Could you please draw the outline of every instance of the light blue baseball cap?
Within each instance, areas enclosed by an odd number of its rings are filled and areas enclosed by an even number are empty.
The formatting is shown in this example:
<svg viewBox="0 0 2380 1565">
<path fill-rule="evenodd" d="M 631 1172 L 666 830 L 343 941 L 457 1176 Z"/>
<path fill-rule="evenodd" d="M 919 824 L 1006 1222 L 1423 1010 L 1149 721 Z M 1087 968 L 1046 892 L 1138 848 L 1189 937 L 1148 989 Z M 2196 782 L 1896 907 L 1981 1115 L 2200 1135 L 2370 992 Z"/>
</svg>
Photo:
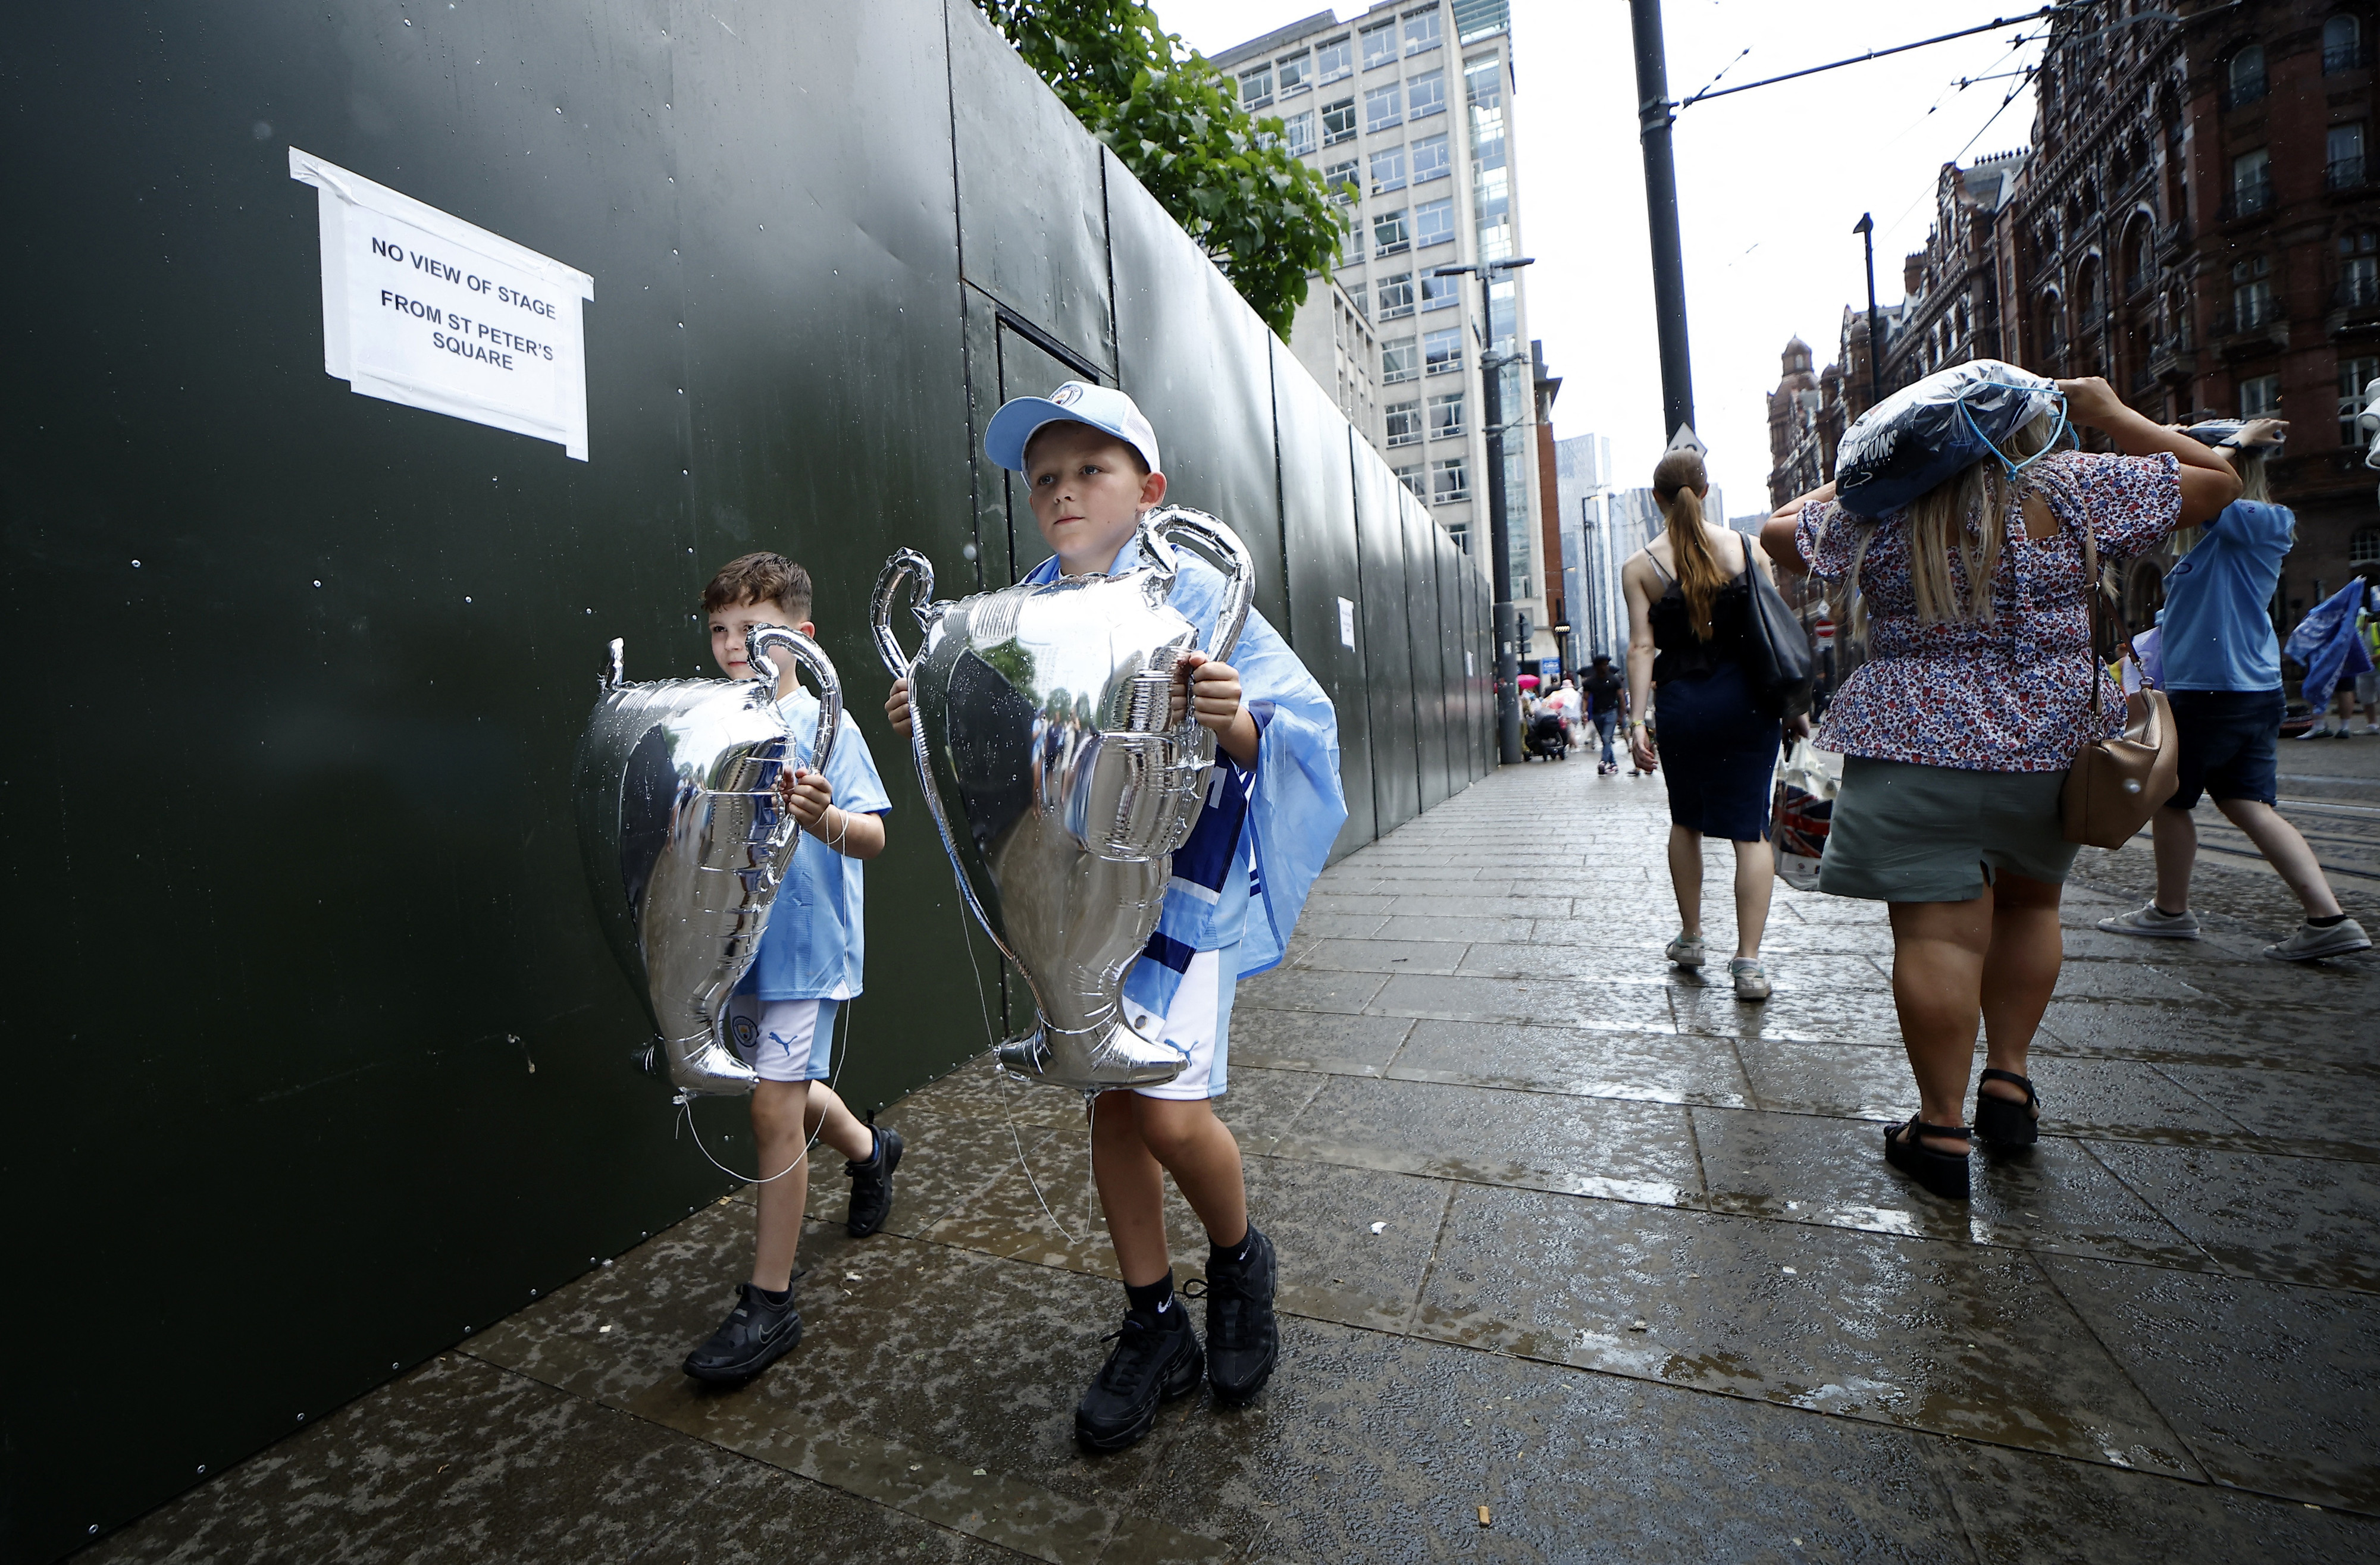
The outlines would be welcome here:
<svg viewBox="0 0 2380 1565">
<path fill-rule="evenodd" d="M 1113 435 L 1136 450 L 1152 473 L 1162 471 L 1158 443 L 1151 424 L 1130 396 L 1118 390 L 1069 380 L 1044 397 L 1026 396 L 1011 399 L 999 408 L 986 429 L 984 440 L 986 455 L 1002 468 L 1024 473 L 1026 449 L 1034 433 L 1050 422 L 1070 421 L 1086 424 Z"/>
</svg>

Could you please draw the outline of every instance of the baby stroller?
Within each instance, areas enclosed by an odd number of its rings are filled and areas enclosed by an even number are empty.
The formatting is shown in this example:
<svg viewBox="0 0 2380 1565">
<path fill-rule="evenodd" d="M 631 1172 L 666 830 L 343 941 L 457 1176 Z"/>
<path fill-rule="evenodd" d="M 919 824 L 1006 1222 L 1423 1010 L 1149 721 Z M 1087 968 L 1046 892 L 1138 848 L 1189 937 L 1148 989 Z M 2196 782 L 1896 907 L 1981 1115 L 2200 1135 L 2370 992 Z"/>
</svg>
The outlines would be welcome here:
<svg viewBox="0 0 2380 1565">
<path fill-rule="evenodd" d="M 1569 745 L 1568 728 L 1560 713 L 1541 709 L 1528 722 L 1524 734 L 1524 756 L 1558 759 L 1565 759 Z"/>
</svg>

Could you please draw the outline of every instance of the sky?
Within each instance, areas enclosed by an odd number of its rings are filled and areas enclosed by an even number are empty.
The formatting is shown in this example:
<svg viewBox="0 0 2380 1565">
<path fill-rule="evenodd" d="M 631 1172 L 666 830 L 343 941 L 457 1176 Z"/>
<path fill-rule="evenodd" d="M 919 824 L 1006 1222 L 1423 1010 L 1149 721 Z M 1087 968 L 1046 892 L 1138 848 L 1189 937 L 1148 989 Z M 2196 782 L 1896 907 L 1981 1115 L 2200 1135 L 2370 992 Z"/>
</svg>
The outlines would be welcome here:
<svg viewBox="0 0 2380 1565">
<path fill-rule="evenodd" d="M 1875 213 L 1878 303 L 1900 298 L 1903 256 L 1925 246 L 1939 166 L 2029 144 L 2034 104 L 2029 88 L 2001 108 L 2017 78 L 1953 85 L 2037 61 L 2038 42 L 2010 51 L 2010 38 L 2038 34 L 2040 23 L 2005 29 L 1685 108 L 1674 127 L 1698 432 L 1729 511 L 1767 510 L 1767 446 L 1765 395 L 1779 382 L 1782 346 L 1797 334 L 1813 346 L 1819 368 L 1834 359 L 1844 305 L 1865 306 L 1862 247 L 1852 228 L 1864 211 Z M 1665 444 L 1628 0 L 1512 0 L 1514 145 L 1532 334 L 1543 341 L 1549 370 L 1564 381 L 1553 412 L 1556 436 L 1607 435 L 1621 484 L 1645 484 Z M 1728 86 L 2032 10 L 2018 0 L 1669 0 L 1663 5 L 1670 98 L 1682 101 L 1726 68 Z M 1160 19 L 1192 46 L 1210 55 L 1323 8 L 1320 0 L 1155 0 Z M 1366 7 L 1339 5 L 1342 18 Z"/>
</svg>

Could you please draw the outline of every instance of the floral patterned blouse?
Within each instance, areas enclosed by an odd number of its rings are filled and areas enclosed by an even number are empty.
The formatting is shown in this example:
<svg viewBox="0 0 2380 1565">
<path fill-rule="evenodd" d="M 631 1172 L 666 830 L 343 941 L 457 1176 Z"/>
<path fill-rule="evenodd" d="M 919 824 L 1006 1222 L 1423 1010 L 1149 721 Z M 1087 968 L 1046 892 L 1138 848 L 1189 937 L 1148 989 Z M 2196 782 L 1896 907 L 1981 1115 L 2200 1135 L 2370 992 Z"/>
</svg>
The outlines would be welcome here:
<svg viewBox="0 0 2380 1565">
<path fill-rule="evenodd" d="M 1910 540 L 1900 513 L 1888 513 L 1871 524 L 1828 502 L 1808 504 L 1800 515 L 1795 543 L 1815 576 L 1834 581 L 1850 573 L 1863 536 L 1873 533 L 1858 574 L 1868 613 L 1868 658 L 1839 688 L 1817 733 L 1818 745 L 1849 755 L 1963 770 L 2033 772 L 2065 770 L 2091 733 L 2089 677 L 2106 678 L 2091 655 L 2087 575 L 2079 528 L 2087 525 L 2103 561 L 2142 553 L 2179 524 L 2180 504 L 2180 463 L 2169 454 L 2133 457 L 2068 452 L 2042 457 L 2023 476 L 2061 526 L 2046 540 L 2027 537 L 2018 497 L 2011 493 L 1992 587 L 1994 615 L 1987 625 L 1919 623 L 1910 565 Z M 2102 692 L 2107 736 L 2120 732 L 2124 695 L 2110 680 Z M 1949 575 L 1963 593 L 1966 583 L 1955 552 Z"/>
</svg>

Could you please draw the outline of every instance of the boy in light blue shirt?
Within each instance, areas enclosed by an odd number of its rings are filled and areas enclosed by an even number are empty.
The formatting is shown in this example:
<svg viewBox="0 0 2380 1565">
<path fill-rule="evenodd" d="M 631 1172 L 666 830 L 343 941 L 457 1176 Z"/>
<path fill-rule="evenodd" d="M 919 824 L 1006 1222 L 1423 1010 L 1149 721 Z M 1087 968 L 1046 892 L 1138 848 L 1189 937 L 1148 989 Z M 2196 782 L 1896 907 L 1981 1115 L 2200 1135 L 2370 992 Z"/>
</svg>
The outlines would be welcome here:
<svg viewBox="0 0 2380 1565">
<path fill-rule="evenodd" d="M 1092 1168 L 1126 1294 L 1127 1310 L 1113 1350 L 1075 1408 L 1076 1440 L 1093 1450 L 1118 1450 L 1146 1437 L 1163 1401 L 1191 1393 L 1205 1379 L 1221 1404 L 1246 1401 L 1263 1386 L 1278 1361 L 1277 1262 L 1271 1241 L 1250 1222 L 1239 1146 L 1211 1107 L 1226 1089 L 1229 1025 L 1235 983 L 1278 964 L 1307 894 L 1345 819 L 1334 712 L 1329 698 L 1262 613 L 1251 613 L 1227 663 L 1190 652 L 1175 701 L 1216 735 L 1218 752 L 1205 801 L 1183 846 L 1174 853 L 1158 926 L 1125 977 L 1122 999 L 1135 1028 L 1181 1052 L 1184 1069 L 1171 1083 L 1099 1094 L 1092 1107 Z M 1026 583 L 1122 571 L 1138 564 L 1137 518 L 1164 501 L 1167 486 L 1152 426 L 1122 391 L 1069 382 L 1044 397 L 1011 399 L 986 427 L 985 447 L 992 461 L 1025 477 L 1035 519 L 1055 555 L 1026 575 Z M 1168 1173 L 1199 1218 L 1211 1246 L 1205 1266 L 1208 1337 L 1203 1348 L 1174 1295 L 1161 1193 Z M 1203 560 L 1183 556 L 1169 601 L 1210 643 L 1226 593 L 1224 576 Z M 907 681 L 896 682 L 886 713 L 905 738 L 911 732 Z"/>
<path fill-rule="evenodd" d="M 2192 811 L 2204 795 L 2249 838 L 2299 897 L 2306 916 L 2297 932 L 2263 949 L 2277 961 L 2308 961 L 2369 949 L 2372 942 L 2357 922 L 2346 915 L 2302 835 L 2277 810 L 2276 740 L 2286 708 L 2280 646 L 2267 610 L 2294 537 L 2295 516 L 2272 501 L 2265 464 L 2286 438 L 2286 421 L 2262 418 L 2240 424 L 2216 445 L 2240 472 L 2243 497 L 2225 508 L 2168 575 L 2157 650 L 2177 737 L 2177 792 L 2152 818 L 2156 893 L 2143 906 L 2097 921 L 2103 931 L 2145 938 L 2200 939 L 2200 926 L 2187 901 L 2198 839 Z"/>
<path fill-rule="evenodd" d="M 860 993 L 864 950 L 863 864 L 883 851 L 889 800 L 862 734 L 847 721 L 840 730 L 823 775 L 808 765 L 820 704 L 785 668 L 779 678 L 778 699 L 793 737 L 795 764 L 779 780 L 779 793 L 802 832 L 749 973 L 730 1001 L 731 1036 L 740 1056 L 759 1075 L 750 1106 L 759 1160 L 754 1268 L 726 1321 L 684 1362 L 686 1374 L 705 1381 L 739 1384 L 795 1346 L 802 1328 L 792 1300 L 793 1268 L 808 1197 L 809 1146 L 815 1139 L 844 1154 L 852 1186 L 846 1228 L 855 1239 L 879 1231 L 890 1212 L 892 1177 L 903 1152 L 898 1133 L 870 1127 L 854 1115 L 832 1087 L 833 1024 L 840 1006 Z M 813 637 L 811 580 L 801 566 L 776 553 L 741 556 L 722 570 L 703 594 L 713 656 L 729 678 L 751 678 L 745 637 L 754 625 L 783 625 Z"/>
</svg>

